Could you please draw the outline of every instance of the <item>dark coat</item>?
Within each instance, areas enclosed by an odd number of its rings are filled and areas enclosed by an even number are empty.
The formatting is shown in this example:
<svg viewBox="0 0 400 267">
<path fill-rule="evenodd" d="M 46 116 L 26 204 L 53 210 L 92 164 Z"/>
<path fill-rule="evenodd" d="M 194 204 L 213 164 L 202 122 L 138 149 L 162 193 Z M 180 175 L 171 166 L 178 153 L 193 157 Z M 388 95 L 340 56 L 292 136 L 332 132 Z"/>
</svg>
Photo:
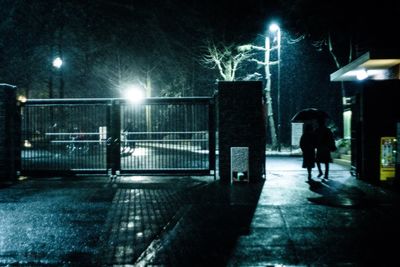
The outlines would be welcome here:
<svg viewBox="0 0 400 267">
<path fill-rule="evenodd" d="M 315 166 L 315 135 L 312 133 L 306 132 L 301 136 L 300 141 L 300 147 L 302 151 L 303 155 L 303 162 L 302 167 L 305 168 L 314 168 Z"/>
<path fill-rule="evenodd" d="M 316 162 L 325 163 L 327 163 L 332 162 L 331 153 L 332 150 L 333 152 L 336 148 L 335 145 L 335 141 L 331 130 L 325 126 L 320 126 L 315 130 L 316 140 L 316 146 L 317 150 L 316 157 Z"/>
</svg>

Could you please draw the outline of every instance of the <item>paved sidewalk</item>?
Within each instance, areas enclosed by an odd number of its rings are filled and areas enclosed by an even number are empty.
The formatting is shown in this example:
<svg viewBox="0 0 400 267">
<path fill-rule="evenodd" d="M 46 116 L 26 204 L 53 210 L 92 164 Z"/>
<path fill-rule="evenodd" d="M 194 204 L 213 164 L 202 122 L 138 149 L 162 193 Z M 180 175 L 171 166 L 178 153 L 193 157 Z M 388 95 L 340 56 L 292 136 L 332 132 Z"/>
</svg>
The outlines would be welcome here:
<svg viewBox="0 0 400 267">
<path fill-rule="evenodd" d="M 393 266 L 391 262 L 397 262 L 397 246 L 393 245 L 400 240 L 399 194 L 365 183 L 350 176 L 349 170 L 337 164 L 331 164 L 331 180 L 325 181 L 316 178 L 314 183 L 306 183 L 306 171 L 301 168 L 301 157 L 267 157 L 267 177 L 265 181 L 255 184 L 224 185 L 210 177 L 128 177 L 122 176 L 112 183 L 105 177 L 54 177 L 38 179 L 28 179 L 14 185 L 0 188 L 0 266 L 326 266 Z"/>
<path fill-rule="evenodd" d="M 324 181 L 314 177 L 314 183 L 306 183 L 306 170 L 297 171 L 301 158 L 294 159 L 289 162 L 285 159 L 273 159 L 274 166 L 270 165 L 268 178 L 265 183 L 253 217 L 248 235 L 240 236 L 229 262 L 229 266 L 395 266 L 398 261 L 398 249 L 396 244 L 400 237 L 400 226 L 399 194 L 365 183 L 350 176 L 348 170 L 336 164 L 332 164 L 331 179 Z M 286 166 L 285 172 L 278 166 Z"/>
<path fill-rule="evenodd" d="M 300 168 L 301 158 L 283 158 L 275 157 L 269 159 L 267 166 L 268 170 L 266 182 L 259 184 L 225 186 L 218 184 L 210 184 L 200 199 L 193 203 L 188 211 L 177 224 L 157 241 L 157 246 L 147 251 L 149 256 L 139 263 L 143 266 L 317 266 L 388 266 L 397 261 L 397 246 L 389 244 L 395 244 L 400 236 L 399 227 L 400 223 L 398 195 L 360 181 L 351 176 L 347 168 L 335 164 L 331 166 L 331 180 L 325 182 L 317 179 L 311 184 L 306 182 L 306 171 Z"/>
</svg>

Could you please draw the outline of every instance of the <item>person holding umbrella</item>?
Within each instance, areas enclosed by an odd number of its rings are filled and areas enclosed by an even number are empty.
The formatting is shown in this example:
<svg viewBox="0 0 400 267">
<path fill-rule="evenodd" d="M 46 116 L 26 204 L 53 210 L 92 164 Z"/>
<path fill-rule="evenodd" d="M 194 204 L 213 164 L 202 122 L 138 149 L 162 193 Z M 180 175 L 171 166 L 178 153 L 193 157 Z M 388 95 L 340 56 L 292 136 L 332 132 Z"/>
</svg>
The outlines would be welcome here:
<svg viewBox="0 0 400 267">
<path fill-rule="evenodd" d="M 317 127 L 314 133 L 315 141 L 316 153 L 315 160 L 319 173 L 318 177 L 322 177 L 324 175 L 324 179 L 328 179 L 329 175 L 329 164 L 332 160 L 330 153 L 331 152 L 336 150 L 335 142 L 332 131 L 324 125 L 329 118 L 329 115 L 324 111 L 314 108 L 306 108 L 296 113 L 291 120 L 293 122 L 317 122 Z M 321 168 L 321 163 L 325 164 L 325 174 Z"/>
<path fill-rule="evenodd" d="M 325 118 L 321 117 L 317 119 L 318 126 L 315 131 L 316 143 L 316 162 L 319 173 L 318 177 L 322 177 L 324 174 L 324 179 L 328 179 L 329 175 L 329 163 L 332 162 L 331 152 L 336 150 L 335 142 L 332 131 L 325 125 Z M 323 174 L 321 167 L 322 162 L 325 166 L 325 171 Z"/>
<path fill-rule="evenodd" d="M 308 123 L 306 123 L 304 127 L 304 132 L 301 137 L 300 140 L 300 144 L 299 144 L 302 151 L 303 160 L 302 167 L 307 169 L 308 175 L 308 179 L 309 183 L 312 179 L 311 178 L 312 167 L 313 169 L 315 166 L 315 151 L 316 145 L 315 140 L 315 136 L 312 124 Z"/>
</svg>

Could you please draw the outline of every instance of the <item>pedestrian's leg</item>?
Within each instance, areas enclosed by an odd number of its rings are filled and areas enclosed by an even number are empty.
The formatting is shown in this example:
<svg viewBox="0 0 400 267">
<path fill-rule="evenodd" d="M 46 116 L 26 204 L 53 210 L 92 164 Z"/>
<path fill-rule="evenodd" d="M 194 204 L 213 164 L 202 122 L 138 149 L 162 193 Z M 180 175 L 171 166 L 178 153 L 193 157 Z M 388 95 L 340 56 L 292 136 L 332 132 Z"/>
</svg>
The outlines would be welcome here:
<svg viewBox="0 0 400 267">
<path fill-rule="evenodd" d="M 312 179 L 311 178 L 311 171 L 312 171 L 311 167 L 307 167 L 308 175 L 308 180 Z"/>
<path fill-rule="evenodd" d="M 319 173 L 318 177 L 321 177 L 323 175 L 323 171 L 322 173 L 320 162 L 316 162 Z"/>
<path fill-rule="evenodd" d="M 326 162 L 325 165 L 325 173 L 324 178 L 327 179 L 328 179 L 329 173 L 329 162 Z"/>
</svg>

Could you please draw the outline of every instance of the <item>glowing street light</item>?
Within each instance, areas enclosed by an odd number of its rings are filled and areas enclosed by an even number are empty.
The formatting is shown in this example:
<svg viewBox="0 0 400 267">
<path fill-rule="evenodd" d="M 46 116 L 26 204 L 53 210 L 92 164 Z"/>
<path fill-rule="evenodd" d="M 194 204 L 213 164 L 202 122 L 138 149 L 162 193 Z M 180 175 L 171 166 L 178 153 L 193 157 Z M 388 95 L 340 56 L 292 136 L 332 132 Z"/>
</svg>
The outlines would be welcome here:
<svg viewBox="0 0 400 267">
<path fill-rule="evenodd" d="M 128 100 L 130 102 L 136 104 L 142 102 L 145 97 L 145 94 L 143 90 L 139 87 L 135 85 L 132 85 L 128 87 L 127 88 L 124 92 L 124 98 Z"/>
<path fill-rule="evenodd" d="M 22 103 L 24 103 L 28 100 L 27 99 L 24 95 L 19 95 L 21 96 L 18 96 L 17 100 Z"/>
<path fill-rule="evenodd" d="M 60 69 L 63 63 L 62 59 L 60 57 L 56 57 L 53 61 L 52 63 L 53 67 L 56 67 L 54 68 Z"/>
<path fill-rule="evenodd" d="M 64 92 L 64 85 L 62 69 L 63 61 L 61 58 L 62 57 L 55 57 L 52 62 L 52 67 L 54 67 L 50 69 L 50 73 L 48 85 L 49 94 L 49 98 L 53 98 L 54 97 L 53 86 L 53 77 L 56 73 L 57 76 L 59 76 L 60 82 L 60 88 L 59 90 L 60 98 L 63 98 Z M 56 69 L 57 69 L 57 71 L 53 70 Z"/>
<path fill-rule="evenodd" d="M 280 28 L 278 24 L 274 23 L 273 23 L 269 26 L 269 30 L 272 32 L 276 32 L 280 30 Z"/>
</svg>

